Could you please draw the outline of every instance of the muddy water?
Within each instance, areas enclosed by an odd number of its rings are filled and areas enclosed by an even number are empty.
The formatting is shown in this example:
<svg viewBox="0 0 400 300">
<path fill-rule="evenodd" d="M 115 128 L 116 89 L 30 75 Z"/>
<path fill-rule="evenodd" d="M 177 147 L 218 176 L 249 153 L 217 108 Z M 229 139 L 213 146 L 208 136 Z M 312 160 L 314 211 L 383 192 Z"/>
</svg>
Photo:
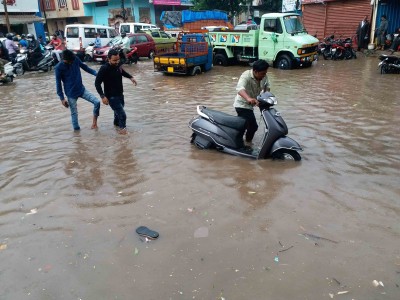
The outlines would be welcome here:
<svg viewBox="0 0 400 300">
<path fill-rule="evenodd" d="M 118 136 L 112 124 L 112 113 L 110 107 L 102 106 L 98 130 L 90 130 L 92 106 L 82 100 L 78 102 L 81 133 L 72 132 L 69 111 L 61 106 L 54 90 L 54 74 L 29 74 L 7 86 L 1 86 L 0 125 L 0 229 L 1 259 L 0 284 L 1 299 L 273 299 L 330 299 L 330 293 L 337 299 L 400 299 L 400 194 L 399 183 L 400 167 L 399 94 L 393 90 L 399 81 L 398 75 L 379 75 L 376 58 L 360 57 L 356 60 L 337 62 L 319 61 L 310 69 L 286 71 L 271 69 L 269 75 L 273 91 L 278 98 L 278 106 L 289 127 L 289 135 L 304 147 L 301 162 L 255 161 L 216 152 L 198 150 L 189 143 L 190 131 L 187 125 L 199 103 L 231 114 L 236 82 L 246 66 L 217 67 L 208 73 L 193 77 L 166 76 L 153 72 L 151 61 L 145 60 L 127 68 L 138 80 L 137 88 L 125 81 L 128 136 Z M 142 241 L 135 233 L 135 228 L 143 224 L 158 231 L 161 238 L 150 242 Z M 94 93 L 94 77 L 84 73 L 84 84 Z M 372 280 L 382 281 L 384 287 L 373 287 Z M 200 227 L 206 237 L 194 237 Z"/>
</svg>

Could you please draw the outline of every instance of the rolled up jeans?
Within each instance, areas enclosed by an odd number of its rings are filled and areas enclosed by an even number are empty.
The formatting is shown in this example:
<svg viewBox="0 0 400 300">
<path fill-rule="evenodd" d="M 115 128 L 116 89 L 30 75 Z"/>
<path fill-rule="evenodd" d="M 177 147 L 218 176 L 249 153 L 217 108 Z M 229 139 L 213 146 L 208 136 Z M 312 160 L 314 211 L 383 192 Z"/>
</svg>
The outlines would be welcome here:
<svg viewBox="0 0 400 300">
<path fill-rule="evenodd" d="M 120 96 L 112 96 L 108 98 L 110 107 L 111 107 L 114 112 L 114 125 L 118 126 L 121 130 L 122 129 L 126 128 L 126 114 L 124 110 L 124 96 L 122 95 Z"/>
<path fill-rule="evenodd" d="M 78 121 L 78 117 L 77 102 L 78 98 L 75 98 L 67 97 L 71 113 L 71 119 L 74 130 L 80 130 L 79 122 Z M 100 108 L 100 101 L 91 93 L 86 89 L 85 89 L 83 93 L 80 97 L 93 104 L 93 116 L 97 117 L 99 116 Z"/>
</svg>

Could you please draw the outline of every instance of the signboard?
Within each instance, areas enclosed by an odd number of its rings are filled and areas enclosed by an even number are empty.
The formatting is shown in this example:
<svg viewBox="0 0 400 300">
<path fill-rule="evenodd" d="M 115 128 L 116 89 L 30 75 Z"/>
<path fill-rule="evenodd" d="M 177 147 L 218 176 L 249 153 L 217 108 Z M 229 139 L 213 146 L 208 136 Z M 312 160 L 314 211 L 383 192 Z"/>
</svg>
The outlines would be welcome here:
<svg viewBox="0 0 400 300">
<path fill-rule="evenodd" d="M 10 12 L 23 12 L 21 13 L 28 12 L 33 12 L 31 13 L 39 12 L 38 3 L 38 1 L 26 0 L 6 0 L 7 6 L 7 11 Z M 4 7 L 1 0 L 0 11 L 0 12 L 4 12 Z"/>
<path fill-rule="evenodd" d="M 179 5 L 181 4 L 181 0 L 153 0 L 153 4 L 156 5 Z"/>
<path fill-rule="evenodd" d="M 193 4 L 191 0 L 181 0 L 181 5 L 184 6 L 193 6 Z"/>
</svg>

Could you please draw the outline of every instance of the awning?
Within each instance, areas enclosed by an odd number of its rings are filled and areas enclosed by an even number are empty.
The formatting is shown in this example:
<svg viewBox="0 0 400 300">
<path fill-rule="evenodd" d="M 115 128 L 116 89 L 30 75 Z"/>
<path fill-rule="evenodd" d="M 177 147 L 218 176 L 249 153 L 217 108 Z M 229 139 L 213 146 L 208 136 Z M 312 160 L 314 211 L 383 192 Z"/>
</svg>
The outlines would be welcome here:
<svg viewBox="0 0 400 300">
<path fill-rule="evenodd" d="M 11 25 L 22 24 L 34 23 L 35 22 L 40 22 L 44 23 L 45 21 L 45 19 L 41 17 L 34 15 L 28 14 L 30 15 L 15 15 L 9 14 L 8 17 L 9 17 L 9 21 Z M 4 14 L 2 15 L 0 15 L 0 24 L 6 24 L 6 19 Z"/>
</svg>

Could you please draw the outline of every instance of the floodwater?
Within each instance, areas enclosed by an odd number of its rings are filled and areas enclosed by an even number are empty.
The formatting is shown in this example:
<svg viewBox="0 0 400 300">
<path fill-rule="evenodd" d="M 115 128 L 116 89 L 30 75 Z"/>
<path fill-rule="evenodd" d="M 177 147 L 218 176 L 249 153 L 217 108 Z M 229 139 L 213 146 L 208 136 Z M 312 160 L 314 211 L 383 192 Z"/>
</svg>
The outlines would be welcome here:
<svg viewBox="0 0 400 300">
<path fill-rule="evenodd" d="M 45 299 L 155 299 L 274 299 L 400 299 L 400 132 L 399 127 L 400 97 L 397 91 L 400 75 L 379 75 L 377 57 L 359 57 L 356 61 L 318 61 L 311 69 L 284 71 L 271 68 L 268 73 L 273 92 L 279 100 L 277 105 L 289 127 L 289 135 L 303 146 L 302 162 L 245 159 L 211 150 L 200 150 L 190 144 L 189 120 L 196 115 L 196 105 L 200 104 L 232 114 L 236 82 L 247 66 L 216 67 L 209 72 L 195 77 L 167 76 L 153 72 L 152 62 L 145 59 L 125 69 L 136 76 L 138 87 L 125 80 L 128 136 L 116 134 L 110 108 L 102 105 L 98 130 L 90 130 L 92 106 L 83 100 L 78 101 L 81 132 L 72 132 L 69 111 L 62 106 L 55 92 L 54 72 L 23 75 L 12 84 L 0 87 L 0 155 L 0 300 Z M 147 242 L 134 232 L 141 224 L 159 232 L 159 239 Z M 95 94 L 94 77 L 83 72 L 85 86 Z M 384 286 L 374 287 L 373 280 L 381 281 Z"/>
</svg>

